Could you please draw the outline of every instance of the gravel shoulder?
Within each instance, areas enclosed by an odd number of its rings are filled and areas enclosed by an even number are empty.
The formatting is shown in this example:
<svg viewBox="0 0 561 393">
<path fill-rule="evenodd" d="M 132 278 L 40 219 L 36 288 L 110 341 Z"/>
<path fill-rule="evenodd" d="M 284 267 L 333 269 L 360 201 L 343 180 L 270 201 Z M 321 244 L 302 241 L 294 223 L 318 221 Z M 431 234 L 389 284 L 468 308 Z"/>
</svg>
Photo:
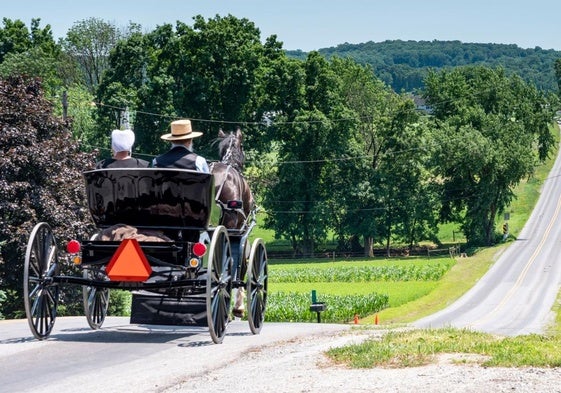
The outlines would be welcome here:
<svg viewBox="0 0 561 393">
<path fill-rule="evenodd" d="M 331 363 L 324 353 L 330 348 L 358 342 L 370 337 L 382 336 L 383 330 L 360 330 L 352 329 L 344 332 L 329 332 L 318 335 L 303 336 L 287 341 L 279 342 L 246 351 L 230 363 L 220 365 L 203 373 L 192 375 L 172 386 L 158 391 L 165 393 L 176 392 L 242 392 L 246 393 L 269 392 L 289 393 L 296 392 L 314 392 L 331 393 L 347 391 L 370 392 L 479 392 L 561 392 L 561 369 L 519 368 L 486 368 L 477 364 L 478 358 L 459 354 L 440 356 L 434 364 L 421 367 L 394 369 L 381 368 L 367 369 L 350 369 Z"/>
</svg>

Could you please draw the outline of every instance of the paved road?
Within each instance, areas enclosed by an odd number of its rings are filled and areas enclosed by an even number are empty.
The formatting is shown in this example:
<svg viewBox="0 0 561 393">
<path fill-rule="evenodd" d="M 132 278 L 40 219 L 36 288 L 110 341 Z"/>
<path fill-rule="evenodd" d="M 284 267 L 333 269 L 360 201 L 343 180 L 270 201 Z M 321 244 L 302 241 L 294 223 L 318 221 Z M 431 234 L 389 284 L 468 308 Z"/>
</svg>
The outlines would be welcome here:
<svg viewBox="0 0 561 393">
<path fill-rule="evenodd" d="M 553 314 L 551 310 L 561 284 L 561 158 L 559 155 L 543 187 L 539 201 L 530 218 L 518 237 L 499 258 L 484 277 L 465 295 L 449 307 L 442 311 L 417 321 L 414 325 L 418 327 L 465 327 L 480 331 L 509 336 L 533 333 L 543 333 L 547 325 L 552 322 Z"/>
<path fill-rule="evenodd" d="M 211 375 L 213 371 L 239 359 L 242 354 L 260 350 L 301 337 L 318 337 L 348 330 L 352 325 L 304 323 L 266 323 L 258 336 L 250 332 L 247 322 L 236 320 L 229 324 L 223 344 L 214 344 L 206 327 L 195 327 L 130 325 L 128 317 L 107 317 L 103 329 L 94 331 L 90 329 L 84 317 L 58 318 L 49 339 L 42 341 L 34 340 L 26 320 L 14 320 L 0 321 L 0 393 L 49 392 L 63 393 L 72 392 L 153 392 L 164 391 L 203 373 Z M 258 370 L 250 370 L 262 384 L 264 376 L 258 376 Z M 239 378 L 249 378 L 245 375 Z"/>
</svg>

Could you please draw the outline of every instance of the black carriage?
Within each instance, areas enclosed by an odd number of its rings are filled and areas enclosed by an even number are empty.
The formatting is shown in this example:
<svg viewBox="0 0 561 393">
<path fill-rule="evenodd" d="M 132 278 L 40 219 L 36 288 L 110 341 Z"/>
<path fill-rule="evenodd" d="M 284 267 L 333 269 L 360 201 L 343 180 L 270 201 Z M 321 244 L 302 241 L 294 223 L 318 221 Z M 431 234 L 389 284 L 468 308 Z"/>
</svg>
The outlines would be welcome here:
<svg viewBox="0 0 561 393">
<path fill-rule="evenodd" d="M 68 242 L 66 251 L 59 250 L 55 237 L 48 223 L 39 223 L 33 229 L 27 246 L 24 269 L 24 287 L 25 309 L 30 328 L 36 339 L 46 339 L 51 332 L 56 319 L 60 285 L 66 284 L 82 284 L 85 314 L 89 325 L 93 330 L 101 327 L 107 314 L 110 289 L 132 290 L 131 323 L 167 325 L 206 325 L 214 343 L 221 343 L 231 318 L 233 290 L 245 289 L 245 311 L 251 332 L 257 335 L 263 326 L 267 294 L 267 257 L 264 241 L 256 239 L 249 245 L 249 236 L 255 224 L 255 210 L 240 229 L 227 229 L 220 224 L 221 210 L 229 207 L 215 204 L 213 175 L 182 169 L 141 168 L 137 169 L 103 169 L 84 172 L 89 209 L 98 231 L 88 239 Z M 61 275 L 61 262 L 77 264 L 82 275 Z"/>
</svg>

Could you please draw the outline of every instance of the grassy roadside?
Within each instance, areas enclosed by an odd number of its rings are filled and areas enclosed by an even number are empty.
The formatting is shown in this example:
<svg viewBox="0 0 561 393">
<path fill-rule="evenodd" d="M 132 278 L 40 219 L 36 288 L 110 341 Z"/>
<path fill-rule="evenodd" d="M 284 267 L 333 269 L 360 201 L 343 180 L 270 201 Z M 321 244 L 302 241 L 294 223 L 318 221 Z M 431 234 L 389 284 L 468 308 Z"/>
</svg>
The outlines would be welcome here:
<svg viewBox="0 0 561 393">
<path fill-rule="evenodd" d="M 498 246 L 484 249 L 470 257 L 464 258 L 459 258 L 457 262 L 443 278 L 438 283 L 435 289 L 426 295 L 413 301 L 404 304 L 398 307 L 391 307 L 384 310 L 379 313 L 379 323 L 387 325 L 393 325 L 397 324 L 408 323 L 434 313 L 448 306 L 460 297 L 472 287 L 486 272 L 506 246 L 505 244 Z"/>
<path fill-rule="evenodd" d="M 363 343 L 329 350 L 327 354 L 333 361 L 353 368 L 384 367 L 409 367 L 422 365 L 432 362 L 440 354 L 471 354 L 472 362 L 487 366 L 516 367 L 561 367 L 561 354 L 558 349 L 561 345 L 561 291 L 552 311 L 556 313 L 555 324 L 549 328 L 547 335 L 530 335 L 503 338 L 464 329 L 442 329 L 391 331 L 379 339 L 368 340 Z M 379 313 L 379 321 L 387 326 L 392 327 L 413 321 L 443 309 L 471 288 L 478 279 L 484 274 L 508 245 L 508 243 L 480 250 L 467 258 L 459 258 L 457 263 L 439 282 L 436 288 L 427 295 L 400 306 L 386 309 Z M 547 179 L 557 153 L 556 150 L 551 158 L 537 169 L 535 176 L 519 185 L 516 192 L 518 197 L 507 210 L 511 214 L 510 229 L 514 237 L 518 234 L 527 220 L 540 194 L 541 186 Z M 557 125 L 555 135 L 559 134 Z"/>
<path fill-rule="evenodd" d="M 561 367 L 561 353 L 558 349 L 561 342 L 561 337 L 557 336 L 549 337 L 537 335 L 528 335 L 515 337 L 499 338 L 489 334 L 462 329 L 443 328 L 445 329 L 401 331 L 395 330 L 386 334 L 380 339 L 369 339 L 362 343 L 331 349 L 326 354 L 336 363 L 355 368 L 388 367 L 394 368 L 422 366 L 431 363 L 442 354 L 453 354 L 456 363 L 466 363 L 479 364 L 484 367 L 540 367 L 544 368 Z"/>
</svg>

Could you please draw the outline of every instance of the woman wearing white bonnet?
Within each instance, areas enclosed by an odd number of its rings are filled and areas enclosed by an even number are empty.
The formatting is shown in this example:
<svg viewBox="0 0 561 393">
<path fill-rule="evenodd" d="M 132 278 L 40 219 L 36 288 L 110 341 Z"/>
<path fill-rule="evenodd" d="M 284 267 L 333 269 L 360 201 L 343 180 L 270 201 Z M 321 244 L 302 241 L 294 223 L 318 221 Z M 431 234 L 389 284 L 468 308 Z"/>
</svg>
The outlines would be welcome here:
<svg viewBox="0 0 561 393">
<path fill-rule="evenodd" d="M 96 168 L 100 169 L 103 168 L 131 168 L 148 167 L 149 162 L 141 159 L 134 158 L 131 156 L 133 147 L 135 140 L 135 135 L 133 131 L 129 129 L 123 130 L 116 130 L 118 129 L 112 131 L 111 138 L 111 146 L 113 154 L 112 158 L 105 159 L 97 163 Z"/>
</svg>

